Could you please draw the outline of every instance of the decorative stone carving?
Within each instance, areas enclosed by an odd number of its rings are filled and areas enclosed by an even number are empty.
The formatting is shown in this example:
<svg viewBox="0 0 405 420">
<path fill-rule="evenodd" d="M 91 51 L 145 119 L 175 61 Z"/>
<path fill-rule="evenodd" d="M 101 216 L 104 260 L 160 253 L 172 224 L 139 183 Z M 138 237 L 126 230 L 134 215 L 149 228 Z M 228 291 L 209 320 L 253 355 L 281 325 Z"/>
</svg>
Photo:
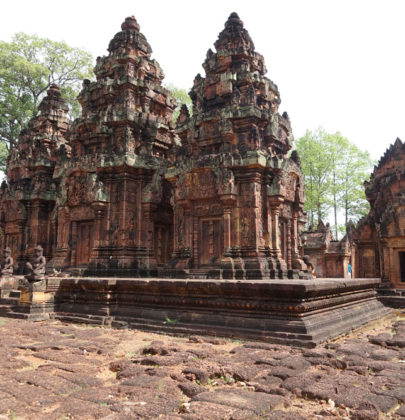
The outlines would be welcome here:
<svg viewBox="0 0 405 420">
<path fill-rule="evenodd" d="M 6 276 L 10 276 L 13 274 L 14 266 L 14 261 L 11 255 L 11 249 L 7 247 L 4 250 L 3 255 L 3 259 L 1 263 L 1 267 L 0 276 L 2 277 Z"/>
<path fill-rule="evenodd" d="M 46 266 L 46 259 L 43 254 L 43 250 L 42 246 L 38 245 L 34 250 L 34 257 L 32 262 L 26 262 L 26 268 L 27 272 L 26 279 L 30 282 L 35 282 L 39 281 L 44 280 L 45 276 Z"/>
</svg>

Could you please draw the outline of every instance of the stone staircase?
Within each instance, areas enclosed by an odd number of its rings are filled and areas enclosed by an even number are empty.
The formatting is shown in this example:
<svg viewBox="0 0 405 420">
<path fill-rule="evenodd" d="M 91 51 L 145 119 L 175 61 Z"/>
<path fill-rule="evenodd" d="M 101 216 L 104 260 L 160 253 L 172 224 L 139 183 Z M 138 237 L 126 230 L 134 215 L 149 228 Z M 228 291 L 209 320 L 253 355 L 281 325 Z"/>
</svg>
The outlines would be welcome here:
<svg viewBox="0 0 405 420">
<path fill-rule="evenodd" d="M 14 307 L 18 306 L 18 305 L 20 301 L 20 294 L 21 294 L 19 290 L 15 289 L 16 290 L 11 290 L 5 294 L 0 298 L 0 316 L 5 315 L 9 316 L 12 311 Z"/>
<path fill-rule="evenodd" d="M 405 289 L 397 289 L 383 286 L 377 289 L 378 295 L 378 299 L 385 305 L 394 308 L 401 308 L 399 309 L 405 308 Z"/>
<path fill-rule="evenodd" d="M 208 270 L 204 268 L 200 268 L 198 269 L 190 269 L 189 274 L 189 279 L 207 279 Z"/>
</svg>

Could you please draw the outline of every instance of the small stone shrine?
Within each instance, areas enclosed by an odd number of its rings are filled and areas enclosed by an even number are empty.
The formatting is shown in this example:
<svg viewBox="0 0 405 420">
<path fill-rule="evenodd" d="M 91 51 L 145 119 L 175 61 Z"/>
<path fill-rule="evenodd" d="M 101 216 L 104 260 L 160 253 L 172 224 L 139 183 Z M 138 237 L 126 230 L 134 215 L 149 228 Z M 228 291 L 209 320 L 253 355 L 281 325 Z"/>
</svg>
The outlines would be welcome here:
<svg viewBox="0 0 405 420">
<path fill-rule="evenodd" d="M 357 277 L 381 277 L 384 284 L 395 289 L 405 289 L 405 144 L 398 138 L 394 144 L 389 147 L 374 169 L 369 182 L 365 183 L 366 196 L 371 208 L 369 214 L 360 221 L 353 237 L 357 248 L 356 260 L 358 269 L 355 273 Z"/>
<path fill-rule="evenodd" d="M 340 240 L 333 240 L 332 230 L 328 222 L 326 225 L 320 220 L 316 229 L 312 229 L 304 232 L 304 254 L 308 255 L 315 268 L 317 278 L 348 278 L 348 266 L 351 261 L 353 250 L 350 231 L 352 224 L 351 224 L 347 234 Z"/>
</svg>

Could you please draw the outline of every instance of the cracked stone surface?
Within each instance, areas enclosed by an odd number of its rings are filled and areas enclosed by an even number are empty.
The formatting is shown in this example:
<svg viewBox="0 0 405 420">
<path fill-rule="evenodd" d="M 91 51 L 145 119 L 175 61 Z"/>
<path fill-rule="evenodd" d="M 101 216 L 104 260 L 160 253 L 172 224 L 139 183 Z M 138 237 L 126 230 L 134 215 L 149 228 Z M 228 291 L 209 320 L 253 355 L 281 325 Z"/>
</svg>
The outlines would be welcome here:
<svg viewBox="0 0 405 420">
<path fill-rule="evenodd" d="M 0 419 L 171 419 L 197 420 L 202 419 L 273 419 L 288 420 L 333 418 L 346 419 L 405 419 L 405 312 L 397 313 L 340 338 L 309 350 L 265 343 L 196 336 L 178 337 L 131 330 L 110 329 L 86 325 L 65 324 L 57 321 L 34 322 L 0 317 Z"/>
</svg>

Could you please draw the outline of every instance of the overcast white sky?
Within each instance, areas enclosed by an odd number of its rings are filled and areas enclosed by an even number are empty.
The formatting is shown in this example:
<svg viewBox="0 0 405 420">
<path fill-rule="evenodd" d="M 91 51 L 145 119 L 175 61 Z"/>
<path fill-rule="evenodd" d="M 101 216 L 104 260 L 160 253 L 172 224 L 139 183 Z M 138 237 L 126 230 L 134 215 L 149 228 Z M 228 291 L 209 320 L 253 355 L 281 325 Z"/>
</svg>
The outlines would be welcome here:
<svg viewBox="0 0 405 420">
<path fill-rule="evenodd" d="M 323 0 L 266 0 L 229 0 L 181 1 L 148 0 L 82 1 L 15 0 L 2 2 L 0 21 L 0 39 L 9 41 L 14 33 L 21 31 L 57 40 L 64 40 L 70 45 L 85 48 L 95 56 L 106 54 L 109 41 L 119 29 L 125 17 L 134 15 L 153 50 L 153 56 L 160 64 L 166 75 L 166 81 L 186 89 L 190 88 L 196 73 L 203 72 L 202 65 L 207 49 L 211 48 L 230 13 L 234 11 L 238 13 L 255 44 L 256 50 L 264 56 L 268 71 L 267 76 L 279 86 L 282 102 L 280 109 L 289 113 L 296 138 L 302 136 L 306 129 L 316 129 L 319 125 L 332 132 L 338 130 L 361 148 L 369 150 L 373 158 L 378 158 L 398 136 L 405 141 L 405 53 L 405 1 L 397 0 L 374 1 L 370 0 L 333 1 Z"/>
</svg>

